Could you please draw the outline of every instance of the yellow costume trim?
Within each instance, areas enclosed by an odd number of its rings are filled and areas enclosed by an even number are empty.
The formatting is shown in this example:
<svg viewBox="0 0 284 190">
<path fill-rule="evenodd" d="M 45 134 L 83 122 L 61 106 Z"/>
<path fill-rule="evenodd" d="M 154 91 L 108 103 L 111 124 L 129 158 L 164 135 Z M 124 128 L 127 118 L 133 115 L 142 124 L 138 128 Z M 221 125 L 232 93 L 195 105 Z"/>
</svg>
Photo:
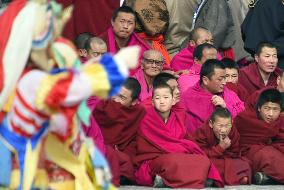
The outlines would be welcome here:
<svg viewBox="0 0 284 190">
<path fill-rule="evenodd" d="M 59 182 L 51 183 L 49 184 L 49 188 L 53 189 L 54 190 L 75 190 L 75 185 L 74 180 L 69 180 L 71 181 L 67 181 Z"/>
<path fill-rule="evenodd" d="M 12 171 L 11 175 L 11 179 L 10 188 L 12 189 L 16 189 L 20 184 L 20 170 L 18 169 L 16 169 Z"/>
<path fill-rule="evenodd" d="M 53 75 L 49 75 L 43 78 L 40 83 L 39 88 L 36 93 L 36 107 L 40 110 L 48 114 L 51 114 L 56 112 L 56 110 L 52 109 L 47 105 L 45 103 L 46 98 L 51 89 L 52 89 L 57 81 L 66 77 L 68 73 L 58 73 L 60 74 Z"/>
<path fill-rule="evenodd" d="M 38 169 L 36 173 L 34 184 L 33 186 L 36 188 L 41 189 L 47 189 L 48 187 L 49 182 L 49 178 L 47 172 L 43 169 Z"/>
<path fill-rule="evenodd" d="M 35 149 L 33 151 L 30 142 L 27 143 L 27 145 L 25 157 L 24 173 L 23 190 L 30 190 L 32 186 L 33 182 L 37 169 L 39 154 L 41 146 L 41 143 L 40 140 L 38 144 L 37 144 Z"/>
<path fill-rule="evenodd" d="M 106 71 L 104 69 L 102 65 L 98 64 L 89 64 L 83 67 L 82 68 L 83 73 L 87 75 L 91 82 L 93 91 L 93 94 L 101 98 L 105 98 L 104 99 L 108 97 L 108 93 L 111 87 L 111 86 L 108 79 L 108 75 Z"/>
<path fill-rule="evenodd" d="M 57 137 L 51 134 L 49 134 L 45 142 L 45 151 L 46 155 L 49 159 L 51 161 L 72 174 L 75 178 L 75 189 L 78 190 L 95 190 L 95 188 L 86 172 L 85 161 L 87 154 L 87 152 L 85 146 L 81 147 L 79 159 L 72 153 L 68 147 L 60 142 Z"/>
<path fill-rule="evenodd" d="M 16 94 L 16 90 L 14 90 L 10 95 L 7 100 L 3 106 L 2 111 L 6 112 L 7 113 L 11 110 L 14 99 Z"/>
</svg>

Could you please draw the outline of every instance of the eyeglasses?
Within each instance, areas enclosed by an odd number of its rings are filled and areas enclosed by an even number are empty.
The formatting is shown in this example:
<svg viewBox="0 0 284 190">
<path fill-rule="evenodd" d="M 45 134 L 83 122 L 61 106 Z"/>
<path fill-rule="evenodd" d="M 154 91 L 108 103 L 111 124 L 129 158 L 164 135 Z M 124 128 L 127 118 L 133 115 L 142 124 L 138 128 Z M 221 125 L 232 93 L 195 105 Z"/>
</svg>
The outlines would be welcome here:
<svg viewBox="0 0 284 190">
<path fill-rule="evenodd" d="M 143 58 L 146 62 L 148 64 L 154 65 L 155 64 L 157 66 L 162 66 L 164 63 L 164 61 L 156 60 L 151 59 Z"/>
</svg>

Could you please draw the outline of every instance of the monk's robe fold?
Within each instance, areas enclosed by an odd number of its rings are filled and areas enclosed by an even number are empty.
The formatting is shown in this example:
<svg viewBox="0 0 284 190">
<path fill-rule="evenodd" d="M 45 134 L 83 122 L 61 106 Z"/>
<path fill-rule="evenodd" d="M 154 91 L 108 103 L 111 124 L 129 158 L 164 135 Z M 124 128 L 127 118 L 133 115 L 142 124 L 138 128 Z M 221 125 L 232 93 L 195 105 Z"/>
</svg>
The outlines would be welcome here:
<svg viewBox="0 0 284 190">
<path fill-rule="evenodd" d="M 171 61 L 171 68 L 175 71 L 183 70 L 187 70 L 191 68 L 192 67 L 194 63 L 194 59 L 193 54 L 196 47 L 189 44 L 188 45 L 188 46 L 180 51 L 180 52 L 173 57 Z M 222 57 L 219 52 L 217 55 L 218 60 L 221 60 L 222 58 Z"/>
<path fill-rule="evenodd" d="M 145 185 L 149 186 L 153 185 L 153 179 L 155 175 L 160 175 L 166 185 L 175 188 L 203 188 L 206 179 L 209 178 L 213 179 L 219 186 L 223 185 L 219 174 L 213 163 L 212 165 L 204 152 L 191 140 L 187 134 L 187 131 L 184 125 L 185 113 L 183 109 L 173 107 L 170 115 L 166 124 L 153 107 L 148 107 L 146 116 L 144 118 L 141 123 L 137 138 L 137 154 L 135 158 L 135 162 L 137 166 L 137 170 L 135 174 L 137 183 L 141 185 Z"/>
<path fill-rule="evenodd" d="M 240 136 L 236 128 L 233 126 L 228 136 L 231 141 L 231 146 L 225 150 L 219 145 L 219 140 L 216 138 L 212 128 L 211 129 L 208 123 L 207 123 L 195 131 L 193 136 L 196 142 L 207 155 L 217 168 L 223 180 L 226 185 L 240 185 L 240 180 L 244 177 L 248 177 L 250 180 L 251 174 L 251 170 L 249 165 L 249 161 L 244 157 L 241 157 L 239 143 Z"/>
<path fill-rule="evenodd" d="M 246 89 L 239 83 L 234 84 L 236 83 L 227 82 L 226 84 L 227 88 L 236 93 L 242 102 L 243 101 L 245 104 L 246 102 L 247 97 L 249 97 L 249 94 L 248 94 Z"/>
<path fill-rule="evenodd" d="M 281 70 L 278 68 L 276 68 L 274 72 L 270 75 L 267 85 L 265 85 L 258 68 L 257 63 L 253 63 L 241 69 L 240 68 L 238 83 L 242 85 L 247 91 L 247 95 L 249 95 L 253 93 L 257 90 L 259 90 L 266 87 L 272 87 L 276 88 L 277 84 L 277 77 L 281 74 Z"/>
<path fill-rule="evenodd" d="M 111 19 L 114 11 L 119 8 L 120 4 L 119 1 L 107 0 L 95 0 L 97 1 L 89 0 L 57 0 L 57 2 L 62 4 L 64 8 L 70 5 L 74 5 L 74 8 L 72 16 L 64 28 L 63 35 L 73 41 L 78 34 L 85 32 L 89 32 L 94 35 L 99 35 L 103 33 L 107 28 L 111 26 Z"/>
<path fill-rule="evenodd" d="M 175 55 L 171 61 L 171 67 L 174 71 L 185 70 L 190 69 L 190 68 L 194 63 L 193 54 L 195 47 L 188 44 L 188 46 L 180 51 L 179 53 Z"/>
<path fill-rule="evenodd" d="M 202 65 L 194 63 L 190 69 L 189 68 L 189 73 L 185 74 L 183 74 L 179 77 L 178 81 L 180 88 L 181 93 L 185 92 L 188 88 L 194 86 L 200 79 L 200 73 Z"/>
<path fill-rule="evenodd" d="M 133 76 L 133 78 L 137 79 L 141 87 L 141 91 L 139 97 L 139 101 L 141 102 L 145 100 L 150 97 L 152 97 L 152 93 L 153 89 L 152 86 L 148 86 L 148 85 L 144 76 L 144 73 L 142 69 L 138 69 L 136 73 Z"/>
<path fill-rule="evenodd" d="M 284 156 L 284 119 L 282 115 L 279 119 L 272 123 L 267 123 L 260 119 L 259 119 L 254 110 L 247 109 L 236 117 L 235 124 L 240 134 L 240 144 L 242 152 L 252 163 L 253 172 L 258 172 L 260 171 L 271 177 L 275 180 L 279 182 L 284 183 L 284 166 L 283 162 Z"/>
<path fill-rule="evenodd" d="M 134 171 L 133 167 L 132 158 L 136 153 L 136 137 L 137 131 L 141 121 L 145 114 L 145 110 L 143 106 L 137 105 L 126 107 L 119 103 L 115 102 L 111 100 L 101 101 L 97 103 L 96 107 L 93 112 L 93 116 L 100 127 L 104 140 L 106 147 L 106 156 L 111 166 L 114 178 L 115 185 L 119 185 L 119 176 L 124 176 L 131 180 L 134 180 Z"/>
<path fill-rule="evenodd" d="M 131 75 L 135 74 L 140 67 L 142 58 L 145 51 L 148 50 L 153 49 L 144 41 L 135 33 L 133 33 L 130 37 L 129 41 L 127 45 L 128 46 L 132 46 L 137 45 L 141 48 L 140 53 L 139 59 L 139 63 L 135 69 L 131 69 L 130 71 L 130 75 Z M 113 30 L 111 26 L 107 31 L 100 35 L 101 38 L 106 42 L 108 50 L 108 52 L 115 54 L 116 53 L 119 51 L 119 48 L 117 44 L 115 39 L 115 35 Z"/>
<path fill-rule="evenodd" d="M 184 93 L 183 94 L 183 99 L 187 114 L 186 119 L 186 126 L 189 132 L 192 133 L 198 128 L 202 126 L 202 125 L 210 116 L 213 111 L 214 111 L 215 107 L 213 104 L 211 99 L 214 94 L 212 94 L 204 89 L 203 89 L 199 83 L 197 83 L 192 87 L 191 87 Z M 229 90 L 225 85 L 223 93 L 219 94 L 218 95 L 222 97 L 224 100 L 227 108 L 231 113 L 234 119 L 235 118 L 237 114 L 244 110 L 244 104 L 233 91 Z"/>
</svg>

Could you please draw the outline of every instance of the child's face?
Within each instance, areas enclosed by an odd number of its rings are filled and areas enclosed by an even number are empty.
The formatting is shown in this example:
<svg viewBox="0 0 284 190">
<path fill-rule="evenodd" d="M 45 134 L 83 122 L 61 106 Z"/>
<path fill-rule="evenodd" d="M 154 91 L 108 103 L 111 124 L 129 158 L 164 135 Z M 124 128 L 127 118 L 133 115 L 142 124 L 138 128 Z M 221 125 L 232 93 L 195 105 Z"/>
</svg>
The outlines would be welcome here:
<svg viewBox="0 0 284 190">
<path fill-rule="evenodd" d="M 217 116 L 214 122 L 211 119 L 209 122 L 209 126 L 212 128 L 215 135 L 217 139 L 223 139 L 228 136 L 231 130 L 232 126 L 232 122 L 231 118 L 224 118 Z"/>
<path fill-rule="evenodd" d="M 226 82 L 237 83 L 238 81 L 238 70 L 233 68 L 232 69 L 228 68 L 225 69 L 226 73 Z"/>
<path fill-rule="evenodd" d="M 155 89 L 153 98 L 153 102 L 154 106 L 158 111 L 162 113 L 169 112 L 174 103 L 174 100 L 172 95 L 170 89 L 166 88 L 157 88 L 159 89 Z"/>
</svg>

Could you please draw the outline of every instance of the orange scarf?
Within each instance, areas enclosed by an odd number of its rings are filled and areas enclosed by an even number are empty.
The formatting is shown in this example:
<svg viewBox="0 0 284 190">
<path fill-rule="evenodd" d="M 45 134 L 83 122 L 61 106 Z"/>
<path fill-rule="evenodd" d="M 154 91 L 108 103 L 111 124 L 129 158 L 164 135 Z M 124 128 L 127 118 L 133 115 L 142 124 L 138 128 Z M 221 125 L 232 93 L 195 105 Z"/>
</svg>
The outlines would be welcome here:
<svg viewBox="0 0 284 190">
<path fill-rule="evenodd" d="M 155 50 L 157 50 L 161 52 L 164 58 L 165 63 L 168 65 L 170 65 L 171 58 L 170 57 L 163 43 L 164 42 L 164 38 L 162 34 L 161 34 L 154 36 L 149 36 L 145 33 L 143 32 L 141 33 L 137 33 L 139 37 L 143 39 L 144 40 L 153 42 L 152 43 L 152 48 Z"/>
</svg>

